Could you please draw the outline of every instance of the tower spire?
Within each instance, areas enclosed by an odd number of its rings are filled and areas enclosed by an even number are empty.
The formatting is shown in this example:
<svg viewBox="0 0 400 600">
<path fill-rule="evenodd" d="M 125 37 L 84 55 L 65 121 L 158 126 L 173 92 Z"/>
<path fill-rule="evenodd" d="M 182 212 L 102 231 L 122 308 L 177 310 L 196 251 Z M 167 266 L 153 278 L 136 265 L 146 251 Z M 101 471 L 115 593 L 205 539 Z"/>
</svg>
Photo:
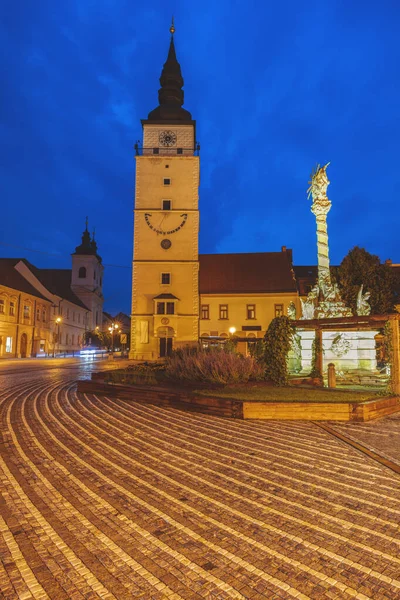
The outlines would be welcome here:
<svg viewBox="0 0 400 600">
<path fill-rule="evenodd" d="M 169 49 L 166 62 L 164 64 L 161 75 L 160 80 L 161 87 L 158 92 L 159 106 L 148 114 L 148 119 L 154 121 L 190 121 L 192 118 L 190 113 L 186 110 L 182 108 L 184 101 L 184 93 L 182 89 L 184 82 L 181 72 L 181 68 L 176 56 L 174 41 L 174 36 L 175 30 L 174 19 L 172 16 L 172 22 L 169 30 L 171 34 Z"/>
</svg>

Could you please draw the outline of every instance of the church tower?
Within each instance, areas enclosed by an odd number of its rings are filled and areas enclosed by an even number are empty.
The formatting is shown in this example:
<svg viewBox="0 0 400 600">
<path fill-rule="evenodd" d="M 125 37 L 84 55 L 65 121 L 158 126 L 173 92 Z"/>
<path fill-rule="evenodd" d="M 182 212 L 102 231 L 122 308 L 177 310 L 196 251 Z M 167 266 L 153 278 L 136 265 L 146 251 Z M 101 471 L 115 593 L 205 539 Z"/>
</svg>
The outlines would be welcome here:
<svg viewBox="0 0 400 600">
<path fill-rule="evenodd" d="M 174 25 L 172 21 L 170 45 L 167 58 L 160 77 L 159 106 L 149 113 L 147 120 L 142 120 L 143 142 L 135 144 L 136 154 L 132 303 L 131 338 L 130 359 L 154 359 L 169 354 L 174 347 L 197 343 L 199 326 L 198 251 L 199 216 L 198 207 L 199 168 L 198 146 L 195 138 L 196 125 L 190 113 L 182 107 L 184 101 L 183 82 L 180 65 L 177 60 L 174 43 Z"/>
<path fill-rule="evenodd" d="M 74 293 L 90 311 L 87 325 L 89 330 L 94 330 L 97 326 L 101 328 L 102 324 L 103 302 L 104 302 L 102 290 L 104 268 L 102 264 L 102 260 L 97 251 L 97 245 L 93 231 L 92 239 L 88 230 L 88 220 L 86 217 L 86 225 L 85 230 L 82 235 L 82 241 L 80 245 L 76 247 L 75 251 L 72 255 L 72 271 L 71 288 Z"/>
</svg>

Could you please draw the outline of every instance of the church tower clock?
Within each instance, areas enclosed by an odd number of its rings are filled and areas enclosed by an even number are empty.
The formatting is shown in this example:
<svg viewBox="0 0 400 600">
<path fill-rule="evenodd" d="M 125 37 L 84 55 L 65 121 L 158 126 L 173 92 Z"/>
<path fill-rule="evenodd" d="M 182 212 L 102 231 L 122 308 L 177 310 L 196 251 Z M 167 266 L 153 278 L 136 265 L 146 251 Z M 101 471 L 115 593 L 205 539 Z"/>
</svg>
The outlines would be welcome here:
<svg viewBox="0 0 400 600">
<path fill-rule="evenodd" d="M 160 77 L 159 106 L 149 113 L 147 120 L 142 120 L 143 134 L 143 144 L 135 144 L 136 154 L 132 303 L 131 340 L 130 359 L 155 359 L 169 354 L 174 347 L 197 343 L 199 322 L 198 255 L 199 214 L 198 207 L 199 167 L 198 147 L 195 136 L 196 125 L 190 113 L 182 107 L 184 99 L 183 80 L 174 45 L 174 25 L 172 22 L 169 52 Z"/>
</svg>

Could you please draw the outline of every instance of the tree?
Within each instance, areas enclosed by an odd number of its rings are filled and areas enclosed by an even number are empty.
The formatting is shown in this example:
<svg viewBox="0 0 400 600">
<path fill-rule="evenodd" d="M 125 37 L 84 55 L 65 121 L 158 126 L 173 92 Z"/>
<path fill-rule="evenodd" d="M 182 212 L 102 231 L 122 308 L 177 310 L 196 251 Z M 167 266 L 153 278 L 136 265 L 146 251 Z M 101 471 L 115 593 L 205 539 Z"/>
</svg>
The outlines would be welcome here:
<svg viewBox="0 0 400 600">
<path fill-rule="evenodd" d="M 396 298 L 394 290 L 394 277 L 393 272 L 390 266 L 386 264 L 381 264 L 379 257 L 371 254 L 364 249 L 356 246 L 346 256 L 334 274 L 339 284 L 343 299 L 347 305 L 352 309 L 354 315 L 357 315 L 357 295 L 362 284 L 363 286 L 363 293 L 370 292 L 370 297 L 368 301 L 371 307 L 371 314 L 385 314 L 393 311 Z"/>
<path fill-rule="evenodd" d="M 104 347 L 111 348 L 111 335 L 109 332 L 105 332 L 97 330 L 93 331 L 86 331 L 84 335 L 84 341 L 85 345 L 90 345 L 94 347 Z"/>
<path fill-rule="evenodd" d="M 265 359 L 265 377 L 277 385 L 286 385 L 288 381 L 288 355 L 291 345 L 295 329 L 290 319 L 286 316 L 276 317 L 272 320 L 264 337 Z"/>
</svg>

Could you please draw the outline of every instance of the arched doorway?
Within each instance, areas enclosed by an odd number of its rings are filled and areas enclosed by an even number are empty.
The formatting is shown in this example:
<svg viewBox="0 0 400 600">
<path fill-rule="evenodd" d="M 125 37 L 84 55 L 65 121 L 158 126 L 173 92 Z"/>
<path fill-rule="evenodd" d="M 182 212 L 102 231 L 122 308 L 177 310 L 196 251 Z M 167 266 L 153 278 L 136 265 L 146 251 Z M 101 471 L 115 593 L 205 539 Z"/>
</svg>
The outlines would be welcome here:
<svg viewBox="0 0 400 600">
<path fill-rule="evenodd" d="M 20 352 L 21 358 L 26 358 L 27 354 L 27 343 L 28 341 L 26 332 L 21 335 L 20 346 Z"/>
<path fill-rule="evenodd" d="M 167 327 L 162 327 L 158 328 L 157 332 L 157 336 L 159 339 L 159 356 L 161 357 L 170 356 L 173 348 L 173 344 L 174 328 L 165 326 Z"/>
</svg>

